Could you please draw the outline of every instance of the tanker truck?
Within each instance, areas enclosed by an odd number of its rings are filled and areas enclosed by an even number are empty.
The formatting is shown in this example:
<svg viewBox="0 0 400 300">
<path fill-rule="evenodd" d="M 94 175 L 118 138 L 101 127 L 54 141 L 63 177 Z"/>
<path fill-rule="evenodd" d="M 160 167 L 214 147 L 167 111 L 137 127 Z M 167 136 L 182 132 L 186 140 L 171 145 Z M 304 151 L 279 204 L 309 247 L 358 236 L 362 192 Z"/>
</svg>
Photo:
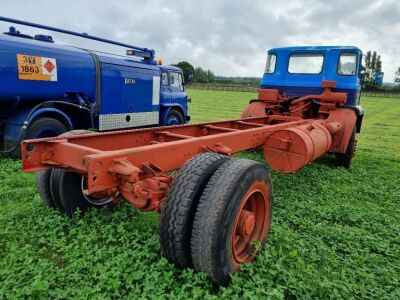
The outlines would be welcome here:
<svg viewBox="0 0 400 300">
<path fill-rule="evenodd" d="M 0 36 L 0 141 L 3 145 L 3 152 L 19 156 L 20 150 L 20 142 L 25 139 L 40 138 L 55 136 L 74 129 L 95 129 L 99 131 L 106 131 L 137 127 L 184 124 L 189 121 L 187 102 L 188 98 L 185 89 L 182 71 L 176 67 L 162 65 L 162 62 L 155 59 L 155 51 L 90 35 L 4 17 L 0 17 L 0 21 L 43 29 L 123 47 L 127 49 L 124 56 L 95 51 L 74 46 L 68 46 L 55 43 L 52 36 L 40 34 L 33 36 L 21 33 L 14 26 Z"/>
</svg>

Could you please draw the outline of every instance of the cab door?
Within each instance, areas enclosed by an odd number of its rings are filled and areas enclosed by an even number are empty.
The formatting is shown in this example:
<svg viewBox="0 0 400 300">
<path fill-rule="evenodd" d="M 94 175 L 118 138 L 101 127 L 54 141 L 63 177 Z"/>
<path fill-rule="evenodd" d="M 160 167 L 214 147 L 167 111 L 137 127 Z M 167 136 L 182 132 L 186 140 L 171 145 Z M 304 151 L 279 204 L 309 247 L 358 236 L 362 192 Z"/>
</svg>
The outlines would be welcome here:
<svg viewBox="0 0 400 300">
<path fill-rule="evenodd" d="M 183 78 L 182 73 L 175 71 L 169 71 L 170 75 L 169 77 L 172 95 L 171 96 L 172 103 L 175 103 L 181 105 L 179 106 L 183 106 L 186 101 L 186 94 L 184 86 Z"/>
<path fill-rule="evenodd" d="M 165 70 L 164 69 L 161 73 L 161 89 L 160 98 L 161 96 L 160 103 L 163 104 L 167 104 L 171 103 L 172 97 L 172 89 L 170 85 L 169 84 L 169 75 L 167 71 Z"/>
</svg>

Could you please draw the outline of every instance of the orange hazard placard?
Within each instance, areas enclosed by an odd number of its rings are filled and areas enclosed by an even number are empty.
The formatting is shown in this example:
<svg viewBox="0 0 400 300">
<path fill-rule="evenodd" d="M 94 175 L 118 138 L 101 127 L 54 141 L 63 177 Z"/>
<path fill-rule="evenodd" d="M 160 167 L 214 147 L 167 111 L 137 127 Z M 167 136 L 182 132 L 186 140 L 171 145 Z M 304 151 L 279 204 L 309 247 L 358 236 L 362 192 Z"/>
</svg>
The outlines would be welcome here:
<svg viewBox="0 0 400 300">
<path fill-rule="evenodd" d="M 57 68 L 56 59 L 44 57 L 27 55 L 23 54 L 17 54 L 18 70 L 18 75 L 20 80 L 29 80 L 52 81 L 57 81 Z"/>
</svg>

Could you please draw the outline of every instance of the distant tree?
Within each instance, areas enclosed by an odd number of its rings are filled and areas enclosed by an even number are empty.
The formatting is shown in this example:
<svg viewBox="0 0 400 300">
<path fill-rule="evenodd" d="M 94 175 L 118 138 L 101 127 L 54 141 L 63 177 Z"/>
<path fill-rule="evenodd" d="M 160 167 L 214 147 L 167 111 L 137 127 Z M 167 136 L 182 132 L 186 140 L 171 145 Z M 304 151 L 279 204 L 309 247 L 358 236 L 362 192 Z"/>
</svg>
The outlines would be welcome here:
<svg viewBox="0 0 400 300">
<path fill-rule="evenodd" d="M 366 54 L 365 56 L 363 70 L 362 83 L 365 88 L 374 88 L 376 87 L 375 80 L 375 75 L 380 72 L 382 71 L 382 65 L 381 56 L 376 53 L 378 52 L 369 50 Z"/>
<path fill-rule="evenodd" d="M 214 82 L 215 78 L 215 77 L 214 73 L 210 70 L 207 70 L 207 79 L 209 83 Z"/>
<path fill-rule="evenodd" d="M 400 85 L 400 66 L 395 73 L 395 81 L 394 79 L 395 84 L 396 84 Z"/>
<path fill-rule="evenodd" d="M 214 73 L 210 70 L 205 70 L 200 67 L 196 67 L 194 71 L 193 82 L 198 83 L 209 83 L 214 82 L 215 78 Z"/>
<path fill-rule="evenodd" d="M 190 63 L 185 61 L 182 61 L 178 63 L 174 66 L 180 67 L 178 68 L 182 69 L 184 77 L 184 81 L 187 83 L 191 81 L 192 78 L 191 78 L 194 74 L 195 69 L 194 68 Z"/>
</svg>

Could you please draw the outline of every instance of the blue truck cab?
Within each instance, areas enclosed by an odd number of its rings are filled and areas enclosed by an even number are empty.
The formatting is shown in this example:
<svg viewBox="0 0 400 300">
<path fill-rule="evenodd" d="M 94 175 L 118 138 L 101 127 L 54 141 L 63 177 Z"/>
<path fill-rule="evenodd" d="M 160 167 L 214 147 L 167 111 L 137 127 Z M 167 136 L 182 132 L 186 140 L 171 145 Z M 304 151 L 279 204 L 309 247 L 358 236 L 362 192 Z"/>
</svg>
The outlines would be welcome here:
<svg viewBox="0 0 400 300">
<path fill-rule="evenodd" d="M 268 53 L 264 75 L 260 83 L 260 88 L 277 89 L 281 94 L 285 94 L 290 97 L 299 97 L 319 94 L 323 91 L 322 84 L 323 80 L 336 81 L 336 87 L 331 91 L 343 92 L 347 93 L 347 99 L 346 106 L 354 110 L 358 117 L 358 122 L 357 131 L 360 130 L 363 113 L 361 106 L 359 107 L 361 86 L 360 82 L 362 66 L 362 53 L 359 48 L 351 46 L 302 46 L 298 47 L 286 47 L 269 49 Z"/>
<path fill-rule="evenodd" d="M 73 129 L 87 129 L 91 128 L 104 131 L 138 127 L 182 124 L 189 121 L 187 99 L 182 70 L 176 67 L 163 65 L 155 59 L 155 53 L 153 49 L 142 48 L 89 35 L 22 21 L 0 17 L 0 21 L 4 21 L 73 35 L 127 48 L 125 56 L 105 53 L 74 46 L 68 46 L 55 43 L 50 35 L 38 35 L 32 36 L 24 34 L 11 27 L 8 32 L 0 34 L 0 119 L 0 143 L 4 144 L 4 152 L 18 154 L 20 141 L 26 139 L 54 136 Z"/>
</svg>

